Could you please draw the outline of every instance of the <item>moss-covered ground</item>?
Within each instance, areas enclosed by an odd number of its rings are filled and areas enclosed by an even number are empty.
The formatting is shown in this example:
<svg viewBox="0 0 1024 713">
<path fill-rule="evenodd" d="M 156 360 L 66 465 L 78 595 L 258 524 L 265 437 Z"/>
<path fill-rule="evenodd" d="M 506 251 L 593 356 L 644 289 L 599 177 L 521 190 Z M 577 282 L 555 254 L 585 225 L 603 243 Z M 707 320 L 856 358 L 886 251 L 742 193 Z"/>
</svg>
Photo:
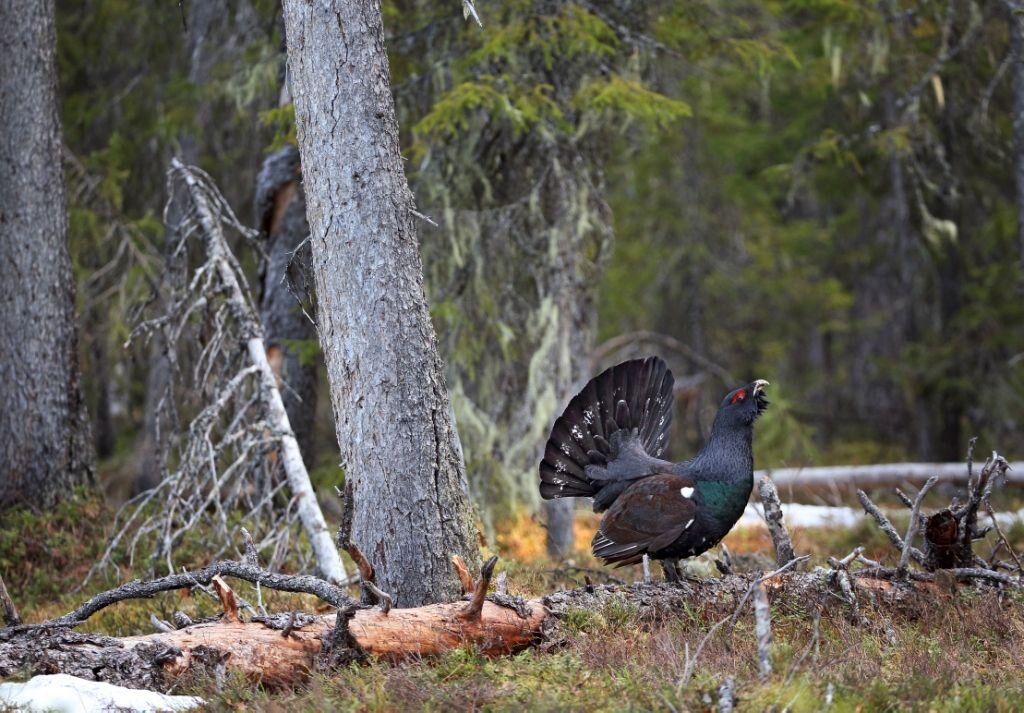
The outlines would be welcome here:
<svg viewBox="0 0 1024 713">
<path fill-rule="evenodd" d="M 741 616 L 734 627 L 721 627 L 695 658 L 695 652 L 713 623 L 685 610 L 668 622 L 641 622 L 631 610 L 611 606 L 599 611 L 579 610 L 565 619 L 566 640 L 554 649 L 489 660 L 467 649 L 437 659 L 409 661 L 401 665 L 356 665 L 328 675 L 313 675 L 305 686 L 292 691 L 270 690 L 232 679 L 221 690 L 199 685 L 212 710 L 363 711 L 461 710 L 534 711 L 716 710 L 719 686 L 734 677 L 738 710 L 841 711 L 909 710 L 930 711 L 1020 711 L 1024 703 L 1024 595 L 964 588 L 936 592 L 932 605 L 888 612 L 865 606 L 866 624 L 833 613 L 819 618 L 773 605 L 772 675 L 762 679 L 758 671 L 752 616 Z M 98 577 L 79 590 L 82 579 L 105 545 L 112 513 L 96 499 L 79 497 L 44 515 L 9 511 L 0 523 L 0 571 L 25 620 L 37 621 L 66 612 L 90 594 L 113 584 L 114 573 Z M 495 543 L 513 592 L 531 595 L 611 578 L 631 581 L 639 577 L 638 569 L 606 570 L 581 550 L 568 562 L 554 563 L 542 556 L 542 530 L 526 516 L 506 527 Z M 92 618 L 83 629 L 117 635 L 151 633 L 150 613 L 167 620 L 178 608 L 195 617 L 217 614 L 217 606 L 204 595 L 177 592 L 111 607 Z M 857 545 L 865 545 L 871 555 L 892 561 L 893 554 L 871 526 L 849 530 L 796 532 L 797 547 L 821 563 L 828 554 L 841 556 Z M 740 530 L 727 539 L 739 567 L 770 568 L 768 536 L 757 530 Z M 320 608 L 319 602 L 301 596 L 265 593 L 270 608 Z M 581 517 L 578 542 L 585 543 L 594 520 Z M 712 576 L 709 555 L 692 569 L 699 576 Z M 190 566 L 204 565 L 201 546 L 189 549 Z M 123 566 L 117 576 L 126 579 L 146 574 Z M 1010 532 L 1017 545 L 1024 544 L 1024 527 Z M 256 597 L 242 582 L 237 584 L 242 596 Z"/>
</svg>

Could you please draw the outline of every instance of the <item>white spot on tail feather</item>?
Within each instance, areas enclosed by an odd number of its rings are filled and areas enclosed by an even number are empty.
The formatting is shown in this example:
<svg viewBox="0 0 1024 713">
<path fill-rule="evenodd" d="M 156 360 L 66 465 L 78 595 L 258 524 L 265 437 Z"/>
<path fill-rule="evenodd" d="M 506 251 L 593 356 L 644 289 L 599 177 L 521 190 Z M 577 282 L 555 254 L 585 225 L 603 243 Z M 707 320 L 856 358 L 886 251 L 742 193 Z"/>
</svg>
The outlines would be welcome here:
<svg viewBox="0 0 1024 713">
<path fill-rule="evenodd" d="M 695 518 L 691 518 L 686 524 L 683 529 L 684 531 L 689 529 L 688 528 L 693 524 Z"/>
</svg>

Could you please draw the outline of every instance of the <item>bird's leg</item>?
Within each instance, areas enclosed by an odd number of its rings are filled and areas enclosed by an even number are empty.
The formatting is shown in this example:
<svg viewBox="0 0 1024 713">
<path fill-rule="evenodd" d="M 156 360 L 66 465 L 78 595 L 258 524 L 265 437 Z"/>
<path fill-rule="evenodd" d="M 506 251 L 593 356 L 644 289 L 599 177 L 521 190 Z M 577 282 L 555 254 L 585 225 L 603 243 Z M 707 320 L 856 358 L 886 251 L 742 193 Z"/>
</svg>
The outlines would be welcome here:
<svg viewBox="0 0 1024 713">
<path fill-rule="evenodd" d="M 666 582 L 679 582 L 682 578 L 679 569 L 679 559 L 663 559 L 661 563 L 665 577 Z"/>
<path fill-rule="evenodd" d="M 650 559 L 648 555 L 644 554 L 642 559 L 643 579 L 643 584 L 650 584 L 652 581 L 650 566 Z"/>
</svg>

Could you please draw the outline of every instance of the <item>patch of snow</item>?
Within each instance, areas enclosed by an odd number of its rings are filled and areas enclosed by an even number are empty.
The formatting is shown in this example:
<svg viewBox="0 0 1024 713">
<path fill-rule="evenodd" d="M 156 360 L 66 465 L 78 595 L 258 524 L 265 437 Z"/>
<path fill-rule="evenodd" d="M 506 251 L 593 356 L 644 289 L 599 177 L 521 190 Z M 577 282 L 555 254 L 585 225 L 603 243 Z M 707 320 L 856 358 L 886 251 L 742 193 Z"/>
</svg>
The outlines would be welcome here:
<svg viewBox="0 0 1024 713">
<path fill-rule="evenodd" d="M 27 711 L 58 711 L 62 713 L 98 713 L 115 709 L 138 711 L 181 711 L 191 709 L 206 704 L 202 698 L 190 696 L 167 695 L 151 691 L 126 688 L 103 682 L 90 681 L 65 674 L 37 676 L 24 683 L 0 683 L 0 704 Z"/>
</svg>

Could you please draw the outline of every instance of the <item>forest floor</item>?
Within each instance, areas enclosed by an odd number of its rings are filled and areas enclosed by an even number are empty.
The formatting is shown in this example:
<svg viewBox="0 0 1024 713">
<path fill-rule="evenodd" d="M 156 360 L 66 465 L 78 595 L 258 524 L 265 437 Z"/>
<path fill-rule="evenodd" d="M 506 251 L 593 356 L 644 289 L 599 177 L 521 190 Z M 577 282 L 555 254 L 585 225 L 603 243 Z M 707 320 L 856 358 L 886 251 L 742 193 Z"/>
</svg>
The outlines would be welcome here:
<svg viewBox="0 0 1024 713">
<path fill-rule="evenodd" d="M 863 622 L 832 613 L 816 617 L 772 603 L 771 675 L 760 676 L 753 616 L 745 612 L 732 628 L 723 626 L 695 653 L 713 623 L 701 615 L 698 607 L 665 621 L 646 622 L 627 607 L 609 605 L 601 610 L 580 610 L 563 621 L 566 638 L 557 648 L 490 660 L 469 649 L 397 665 L 378 663 L 355 665 L 328 675 L 316 674 L 299 690 L 273 691 L 236 679 L 174 691 L 205 696 L 211 710 L 321 711 L 468 710 L 521 711 L 717 710 L 721 684 L 733 677 L 737 710 L 842 711 L 907 710 L 934 711 L 1024 711 L 1024 594 L 951 585 L 903 609 L 862 606 Z M 96 500 L 77 499 L 44 516 L 8 512 L 0 526 L 0 569 L 25 621 L 34 622 L 65 613 L 90 594 L 115 583 L 98 579 L 75 591 L 104 546 L 112 514 Z M 542 556 L 543 530 L 526 517 L 497 536 L 497 548 L 512 594 L 537 595 L 594 582 L 637 581 L 640 568 L 613 570 L 601 567 L 583 550 L 565 562 L 554 563 Z M 151 599 L 123 603 L 97 614 L 79 629 L 120 636 L 153 632 L 150 614 L 166 620 L 179 608 L 196 618 L 220 613 L 218 605 L 204 597 L 175 592 Z M 812 554 L 811 567 L 863 545 L 868 556 L 893 564 L 893 550 L 871 524 L 847 530 L 806 530 L 793 533 L 797 552 Z M 771 543 L 765 530 L 750 528 L 734 531 L 726 540 L 737 570 L 771 570 Z M 320 601 L 299 595 L 264 592 L 269 610 L 325 610 Z M 715 576 L 711 553 L 692 565 L 692 576 Z M 578 543 L 587 543 L 595 521 L 587 516 L 579 518 Z M 206 564 L 200 548 L 182 554 L 196 567 Z M 1024 525 L 1007 533 L 1016 546 L 1024 545 Z M 118 575 L 122 581 L 146 574 L 123 568 Z M 240 594 L 255 596 L 239 581 Z"/>
</svg>

